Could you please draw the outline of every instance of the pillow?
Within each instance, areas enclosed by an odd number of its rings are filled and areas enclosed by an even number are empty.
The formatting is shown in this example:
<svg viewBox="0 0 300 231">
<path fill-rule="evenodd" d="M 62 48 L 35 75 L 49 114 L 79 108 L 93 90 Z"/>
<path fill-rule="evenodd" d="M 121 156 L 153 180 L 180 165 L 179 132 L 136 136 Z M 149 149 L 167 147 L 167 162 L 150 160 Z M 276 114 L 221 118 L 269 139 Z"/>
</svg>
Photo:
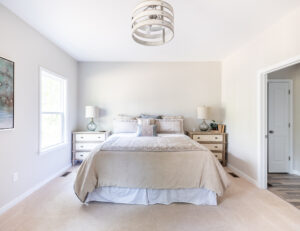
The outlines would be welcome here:
<svg viewBox="0 0 300 231">
<path fill-rule="evenodd" d="M 156 125 L 156 120 L 151 118 L 138 118 L 137 121 L 138 125 Z"/>
<path fill-rule="evenodd" d="M 162 116 L 162 119 L 184 119 L 184 117 L 179 115 L 180 116 Z"/>
<path fill-rule="evenodd" d="M 152 115 L 142 114 L 141 113 L 140 118 L 149 118 L 156 119 L 160 119 L 163 118 L 159 115 Z"/>
<path fill-rule="evenodd" d="M 135 133 L 137 130 L 137 120 L 135 119 L 114 119 L 113 122 L 113 129 L 114 133 Z"/>
<path fill-rule="evenodd" d="M 126 115 L 122 114 L 118 114 L 117 119 L 122 119 L 133 120 L 137 118 L 137 116 Z"/>
<path fill-rule="evenodd" d="M 137 132 L 137 136 L 141 137 L 142 136 L 157 136 L 157 125 L 138 125 Z"/>
<path fill-rule="evenodd" d="M 156 121 L 158 126 L 157 131 L 159 133 L 184 133 L 183 126 L 183 119 L 160 119 Z"/>
</svg>

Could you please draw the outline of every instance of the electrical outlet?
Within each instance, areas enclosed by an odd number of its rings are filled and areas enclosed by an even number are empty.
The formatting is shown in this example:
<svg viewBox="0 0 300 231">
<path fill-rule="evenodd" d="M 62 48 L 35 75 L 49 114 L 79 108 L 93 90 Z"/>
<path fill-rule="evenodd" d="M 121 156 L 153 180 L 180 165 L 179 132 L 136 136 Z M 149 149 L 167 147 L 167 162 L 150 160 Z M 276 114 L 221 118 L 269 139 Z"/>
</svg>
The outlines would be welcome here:
<svg viewBox="0 0 300 231">
<path fill-rule="evenodd" d="M 19 177 L 18 172 L 14 172 L 16 173 L 13 173 L 13 182 L 14 182 L 18 181 Z"/>
</svg>

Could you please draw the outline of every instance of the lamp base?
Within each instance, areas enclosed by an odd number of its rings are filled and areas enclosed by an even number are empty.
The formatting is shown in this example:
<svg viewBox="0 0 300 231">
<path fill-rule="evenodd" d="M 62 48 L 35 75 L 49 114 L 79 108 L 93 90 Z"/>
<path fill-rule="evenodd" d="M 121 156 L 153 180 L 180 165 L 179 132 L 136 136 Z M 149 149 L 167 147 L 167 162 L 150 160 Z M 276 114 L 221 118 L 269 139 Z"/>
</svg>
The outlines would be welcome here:
<svg viewBox="0 0 300 231">
<path fill-rule="evenodd" d="M 97 126 L 94 122 L 92 118 L 91 121 L 87 126 L 87 129 L 90 131 L 95 131 L 97 127 Z"/>
<path fill-rule="evenodd" d="M 209 130 L 209 126 L 204 119 L 203 120 L 199 127 L 200 129 L 200 131 L 208 131 Z"/>
</svg>

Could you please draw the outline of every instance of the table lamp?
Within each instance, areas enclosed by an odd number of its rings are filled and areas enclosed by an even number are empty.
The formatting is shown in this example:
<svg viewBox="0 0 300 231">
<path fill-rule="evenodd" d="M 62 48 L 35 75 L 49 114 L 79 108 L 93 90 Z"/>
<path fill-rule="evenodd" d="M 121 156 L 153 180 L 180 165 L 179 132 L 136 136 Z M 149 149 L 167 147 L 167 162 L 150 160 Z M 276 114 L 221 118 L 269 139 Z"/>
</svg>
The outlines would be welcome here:
<svg viewBox="0 0 300 231">
<path fill-rule="evenodd" d="M 202 120 L 202 122 L 199 127 L 201 131 L 207 131 L 209 129 L 209 125 L 207 124 L 205 120 L 208 119 L 208 114 L 209 108 L 205 106 L 200 106 L 198 107 L 197 108 L 197 118 L 201 120 Z"/>
<path fill-rule="evenodd" d="M 98 117 L 98 108 L 95 106 L 86 106 L 85 109 L 85 117 L 91 119 L 90 123 L 87 125 L 87 129 L 90 131 L 95 131 L 97 127 L 97 126 L 94 122 L 94 118 Z"/>
</svg>

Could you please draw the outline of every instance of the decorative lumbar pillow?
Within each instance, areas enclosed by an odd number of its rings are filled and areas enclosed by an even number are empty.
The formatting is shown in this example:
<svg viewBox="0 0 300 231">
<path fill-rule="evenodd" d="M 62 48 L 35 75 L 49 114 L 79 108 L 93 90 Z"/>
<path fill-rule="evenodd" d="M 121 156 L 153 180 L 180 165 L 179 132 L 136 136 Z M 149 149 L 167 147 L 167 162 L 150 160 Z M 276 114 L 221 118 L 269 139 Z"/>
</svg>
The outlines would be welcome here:
<svg viewBox="0 0 300 231">
<path fill-rule="evenodd" d="M 114 119 L 113 122 L 113 129 L 114 133 L 135 133 L 137 130 L 137 120 L 135 119 Z"/>
<path fill-rule="evenodd" d="M 137 136 L 157 136 L 157 125 L 138 125 L 137 132 Z"/>
<path fill-rule="evenodd" d="M 156 119 L 160 119 L 163 118 L 159 115 L 152 115 L 142 114 L 141 113 L 140 118 L 149 118 Z"/>
<path fill-rule="evenodd" d="M 138 125 L 156 125 L 156 120 L 151 118 L 138 118 L 137 121 Z"/>
<path fill-rule="evenodd" d="M 183 124 L 183 119 L 160 119 L 158 120 L 157 121 L 157 127 L 158 125 L 157 132 L 160 133 L 184 133 Z"/>
</svg>

